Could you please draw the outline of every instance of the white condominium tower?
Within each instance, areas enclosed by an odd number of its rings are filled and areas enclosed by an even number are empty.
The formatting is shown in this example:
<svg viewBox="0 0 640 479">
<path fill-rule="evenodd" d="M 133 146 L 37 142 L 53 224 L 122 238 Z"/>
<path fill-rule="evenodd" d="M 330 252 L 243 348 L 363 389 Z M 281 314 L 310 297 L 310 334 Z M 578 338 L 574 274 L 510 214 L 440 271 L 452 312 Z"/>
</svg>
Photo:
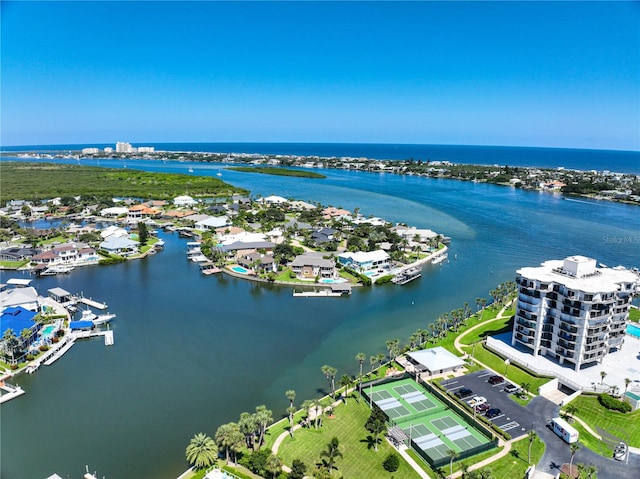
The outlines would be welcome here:
<svg viewBox="0 0 640 479">
<path fill-rule="evenodd" d="M 517 271 L 518 297 L 512 337 L 512 346 L 521 345 L 529 349 L 534 356 L 543 355 L 554 359 L 561 364 L 569 364 L 578 372 L 582 366 L 600 362 L 605 355 L 622 347 L 629 309 L 638 278 L 633 272 L 621 267 L 611 268 L 598 268 L 594 259 L 581 256 L 572 256 L 562 260 L 545 261 L 540 267 L 526 267 Z"/>
</svg>

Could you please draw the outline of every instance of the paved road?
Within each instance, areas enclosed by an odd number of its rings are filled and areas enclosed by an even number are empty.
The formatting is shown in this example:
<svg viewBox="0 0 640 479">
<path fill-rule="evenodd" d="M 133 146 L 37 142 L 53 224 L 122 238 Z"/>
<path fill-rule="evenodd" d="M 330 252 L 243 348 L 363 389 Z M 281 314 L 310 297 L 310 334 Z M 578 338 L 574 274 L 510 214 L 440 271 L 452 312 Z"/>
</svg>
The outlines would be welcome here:
<svg viewBox="0 0 640 479">
<path fill-rule="evenodd" d="M 491 406 L 501 409 L 502 414 L 492 420 L 497 426 L 502 427 L 514 438 L 526 433 L 532 426 L 546 446 L 545 453 L 537 465 L 537 469 L 554 475 L 558 473 L 561 465 L 570 461 L 571 456 L 569 446 L 546 426 L 549 419 L 559 416 L 559 407 L 554 403 L 541 396 L 535 397 L 524 407 L 512 400 L 507 393 L 503 392 L 506 383 L 499 385 L 491 385 L 487 381 L 493 373 L 487 370 L 482 370 L 468 375 L 448 380 L 442 383 L 450 391 L 454 392 L 462 387 L 466 387 L 473 390 L 474 394 L 486 397 Z M 573 464 L 582 463 L 587 465 L 594 464 L 598 469 L 597 478 L 602 479 L 640 479 L 640 455 L 629 454 L 628 462 L 617 461 L 612 458 L 605 458 L 583 447 L 574 456 Z"/>
</svg>

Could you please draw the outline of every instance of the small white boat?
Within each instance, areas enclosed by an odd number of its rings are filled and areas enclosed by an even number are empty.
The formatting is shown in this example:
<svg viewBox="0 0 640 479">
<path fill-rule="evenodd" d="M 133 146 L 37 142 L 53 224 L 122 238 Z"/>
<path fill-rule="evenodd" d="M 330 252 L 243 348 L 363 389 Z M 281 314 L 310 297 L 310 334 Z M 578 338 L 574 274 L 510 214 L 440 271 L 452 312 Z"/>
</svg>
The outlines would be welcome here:
<svg viewBox="0 0 640 479">
<path fill-rule="evenodd" d="M 432 264 L 438 264 L 443 262 L 447 259 L 448 255 L 446 254 L 444 254 L 436 257 L 432 260 Z"/>
<path fill-rule="evenodd" d="M 190 172 L 188 173 L 193 173 L 193 171 L 194 171 L 192 167 L 189 167 L 188 171 Z"/>
<path fill-rule="evenodd" d="M 82 313 L 80 321 L 91 321 L 93 322 L 97 317 L 98 316 L 89 309 L 85 309 L 81 311 L 83 312 Z"/>
</svg>

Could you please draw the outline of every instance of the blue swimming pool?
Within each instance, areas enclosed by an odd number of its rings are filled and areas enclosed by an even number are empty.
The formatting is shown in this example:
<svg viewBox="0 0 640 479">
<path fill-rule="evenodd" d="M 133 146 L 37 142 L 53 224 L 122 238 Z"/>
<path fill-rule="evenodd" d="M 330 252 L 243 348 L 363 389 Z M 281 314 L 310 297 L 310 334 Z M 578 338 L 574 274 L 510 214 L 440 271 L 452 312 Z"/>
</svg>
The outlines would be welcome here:
<svg viewBox="0 0 640 479">
<path fill-rule="evenodd" d="M 627 334 L 640 338 L 640 327 L 634 324 L 627 324 L 626 329 Z"/>
<path fill-rule="evenodd" d="M 331 279 L 333 278 L 324 278 L 319 280 L 320 283 L 331 284 L 338 283 L 342 283 L 347 282 L 347 280 L 343 278 Z"/>
<path fill-rule="evenodd" d="M 233 271 L 241 274 L 248 274 L 249 271 L 246 269 L 240 266 L 235 266 L 231 268 Z"/>
<path fill-rule="evenodd" d="M 55 330 L 55 325 L 49 325 L 42 329 L 41 334 L 44 337 L 49 337 L 53 335 L 53 331 Z"/>
</svg>

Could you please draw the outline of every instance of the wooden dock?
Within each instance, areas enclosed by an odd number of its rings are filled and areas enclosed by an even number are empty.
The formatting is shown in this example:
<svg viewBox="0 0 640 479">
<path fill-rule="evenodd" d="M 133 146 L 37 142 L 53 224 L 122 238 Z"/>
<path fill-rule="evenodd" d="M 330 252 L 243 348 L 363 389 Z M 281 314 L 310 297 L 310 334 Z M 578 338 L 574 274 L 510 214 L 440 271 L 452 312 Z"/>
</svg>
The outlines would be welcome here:
<svg viewBox="0 0 640 479">
<path fill-rule="evenodd" d="M 66 343 L 45 361 L 44 360 L 44 365 L 48 366 L 52 364 L 61 357 L 73 346 L 75 341 L 75 337 L 71 336 Z"/>
<path fill-rule="evenodd" d="M 81 297 L 77 299 L 77 302 L 82 303 L 94 308 L 98 309 L 103 310 L 107 309 L 107 304 L 105 303 L 101 303 L 94 301 L 89 298 L 88 298 Z"/>
<path fill-rule="evenodd" d="M 113 330 L 99 331 L 91 330 L 93 331 L 78 331 L 73 333 L 76 339 L 81 339 L 104 336 L 105 346 L 109 346 L 114 344 L 114 335 Z"/>
</svg>

